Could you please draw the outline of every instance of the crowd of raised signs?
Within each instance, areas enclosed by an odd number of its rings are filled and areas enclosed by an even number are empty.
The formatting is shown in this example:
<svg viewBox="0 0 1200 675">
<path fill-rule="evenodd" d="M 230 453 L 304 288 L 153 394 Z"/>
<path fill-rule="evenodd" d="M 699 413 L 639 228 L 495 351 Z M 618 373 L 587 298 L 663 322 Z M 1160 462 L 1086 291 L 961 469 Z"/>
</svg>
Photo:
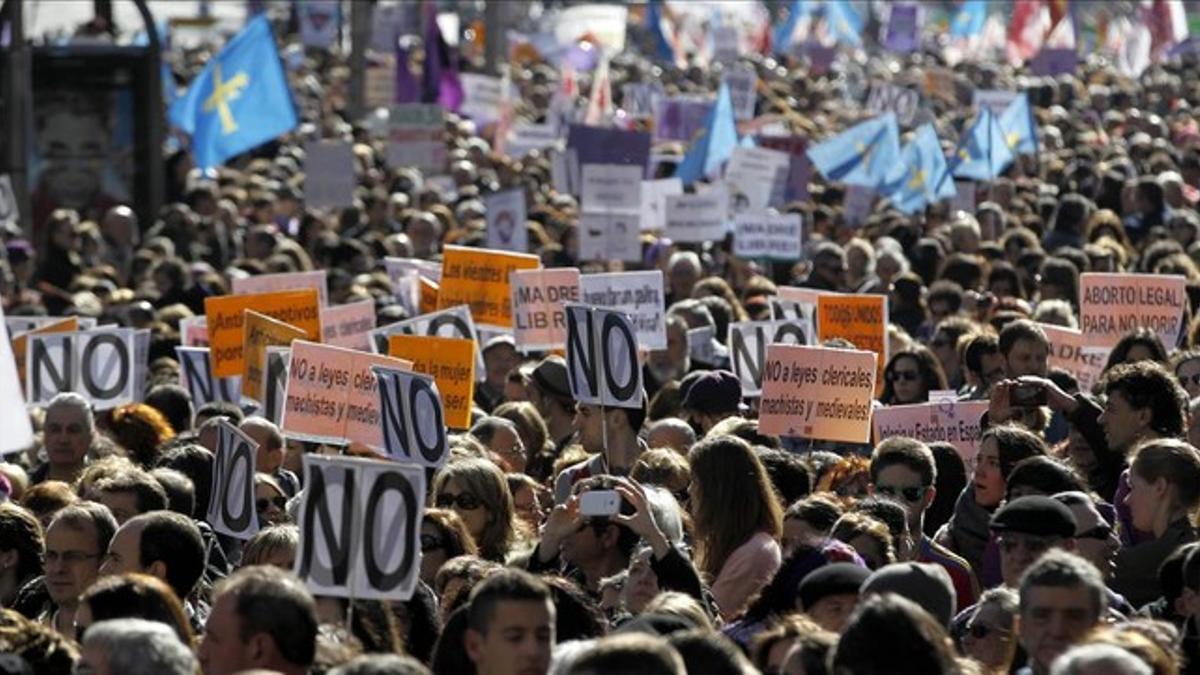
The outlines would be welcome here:
<svg viewBox="0 0 1200 675">
<path fill-rule="evenodd" d="M 340 673 L 537 674 L 664 673 L 1159 675 L 1200 672 L 1200 314 L 1200 92 L 1193 55 L 1162 55 L 1135 77 L 1100 47 L 1062 74 L 1042 77 L 1000 58 L 948 62 L 932 25 L 924 49 L 815 48 L 770 56 L 744 47 L 725 65 L 697 50 L 687 68 L 648 59 L 657 36 L 640 25 L 633 8 L 626 47 L 591 66 L 566 67 L 526 44 L 514 49 L 509 80 L 518 91 L 460 114 L 433 104 L 396 106 L 387 117 L 346 118 L 349 70 L 339 52 L 289 49 L 288 73 L 301 127 L 210 172 L 194 170 L 182 149 L 164 167 L 170 203 L 149 220 L 124 205 L 65 209 L 3 229 L 2 296 L 8 334 L 0 350 L 0 673 Z M 993 100 L 1003 108 L 1020 95 L 1033 112 L 1036 152 L 1019 154 L 988 180 L 958 181 L 952 195 L 905 213 L 879 193 L 833 180 L 811 165 L 804 149 L 878 115 L 898 99 L 904 141 L 919 123 L 955 140 Z M 738 98 L 737 147 L 714 159 L 731 72 L 757 83 Z M 189 81 L 217 47 L 171 52 L 174 76 Z M 697 179 L 678 180 L 676 164 L 701 163 Z M 483 66 L 463 42 L 463 75 Z M 846 161 L 869 164 L 864 146 Z M 611 101 L 590 93 L 608 83 Z"/>
</svg>

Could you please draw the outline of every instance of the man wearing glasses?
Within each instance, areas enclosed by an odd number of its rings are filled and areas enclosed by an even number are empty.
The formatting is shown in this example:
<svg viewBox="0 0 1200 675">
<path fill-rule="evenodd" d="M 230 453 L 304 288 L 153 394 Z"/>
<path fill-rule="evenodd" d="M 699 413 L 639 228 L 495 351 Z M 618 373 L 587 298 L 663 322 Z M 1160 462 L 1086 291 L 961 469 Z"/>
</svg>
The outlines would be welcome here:
<svg viewBox="0 0 1200 675">
<path fill-rule="evenodd" d="M 63 635 L 74 635 L 74 617 L 80 595 L 98 577 L 102 558 L 117 528 L 116 520 L 105 506 L 92 502 L 84 502 L 64 508 L 57 514 L 47 530 L 45 541 L 44 567 L 46 588 L 54 607 L 39 619 Z"/>
<path fill-rule="evenodd" d="M 938 564 L 948 573 L 954 586 L 958 607 L 967 607 L 974 604 L 979 594 L 978 582 L 968 562 L 935 542 L 923 532 L 924 513 L 936 498 L 936 466 L 931 450 L 923 443 L 912 438 L 894 437 L 885 440 L 877 446 L 872 456 L 870 467 L 870 492 L 877 496 L 893 500 L 905 508 L 908 515 L 909 530 L 915 537 L 920 532 L 920 538 L 913 550 L 913 562 Z"/>
</svg>

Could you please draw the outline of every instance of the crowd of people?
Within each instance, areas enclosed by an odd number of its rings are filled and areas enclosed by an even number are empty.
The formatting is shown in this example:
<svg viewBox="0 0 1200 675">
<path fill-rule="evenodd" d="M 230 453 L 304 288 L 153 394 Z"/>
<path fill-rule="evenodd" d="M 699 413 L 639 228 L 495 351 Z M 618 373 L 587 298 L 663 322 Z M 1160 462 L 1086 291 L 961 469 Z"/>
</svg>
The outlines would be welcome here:
<svg viewBox="0 0 1200 675">
<path fill-rule="evenodd" d="M 347 116 L 348 69 L 340 54 L 313 51 L 288 71 L 302 126 L 208 174 L 192 169 L 185 149 L 166 162 L 169 204 L 148 223 L 126 205 L 54 211 L 31 242 L 18 223 L 3 230 L 2 294 L 6 316 L 73 315 L 152 331 L 142 402 L 100 411 L 75 392 L 30 410 L 38 442 L 0 464 L 0 673 L 190 673 L 689 674 L 728 673 L 1162 675 L 1200 672 L 1200 315 L 1173 345 L 1141 327 L 1113 347 L 1093 388 L 1051 364 L 1045 325 L 1078 328 L 1082 272 L 1184 275 L 1190 298 L 1200 298 L 1200 93 L 1191 56 L 1166 60 L 1133 79 L 1095 53 L 1073 75 L 1039 78 L 1004 63 L 964 61 L 952 67 L 958 94 L 922 104 L 943 138 L 955 138 L 971 116 L 971 88 L 1024 90 L 1034 105 L 1041 148 L 976 190 L 973 212 L 942 202 L 907 216 L 878 198 L 863 223 L 847 222 L 843 185 L 812 175 L 806 200 L 779 205 L 778 211 L 803 214 L 804 260 L 768 265 L 732 255 L 732 240 L 686 245 L 646 231 L 641 264 L 579 260 L 579 200 L 554 188 L 546 151 L 510 156 L 494 150 L 493 129 L 446 112 L 449 187 L 410 167 L 390 165 L 370 125 Z M 381 326 L 409 317 L 381 263 L 388 256 L 438 261 L 443 245 L 485 246 L 483 194 L 510 187 L 526 191 L 529 246 L 546 267 L 578 267 L 583 273 L 658 268 L 666 279 L 666 348 L 645 354 L 641 408 L 607 408 L 575 401 L 562 355 L 520 352 L 503 334 L 479 345 L 487 374 L 477 385 L 470 430 L 450 435 L 450 459 L 431 479 L 420 529 L 420 582 L 410 600 L 383 601 L 314 596 L 293 570 L 302 541 L 296 522 L 306 453 L 370 455 L 369 449 L 291 439 L 260 412 L 225 402 L 195 402 L 180 384 L 179 320 L 204 314 L 204 298 L 228 293 L 234 277 L 326 269 L 330 305 L 371 299 Z M 726 355 L 704 364 L 690 351 L 688 331 L 711 326 L 721 342 L 732 322 L 769 319 L 780 286 L 889 296 L 888 353 L 878 406 L 928 402 L 933 391 L 989 402 L 975 458 L 946 443 L 891 436 L 866 446 L 781 438 L 763 433 Z M 818 140 L 867 117 L 847 75 L 916 88 L 943 57 L 928 48 L 908 55 L 843 56 L 824 74 L 799 57 L 743 54 L 762 82 L 756 113 Z M 244 542 L 215 533 L 207 521 L 219 418 L 236 425 L 258 444 L 254 496 L 262 530 Z M 357 187 L 354 206 L 336 211 L 305 206 L 303 142 L 321 137 L 353 142 Z M 652 38 L 631 26 L 630 47 L 610 59 L 617 107 L 623 83 L 656 81 L 672 94 L 713 94 L 722 69 L 654 63 L 639 48 Z M 543 122 L 559 87 L 559 68 L 534 58 L 512 64 L 516 119 Z M 171 53 L 174 76 L 187 82 L 214 53 L 209 47 Z M 615 516 L 584 515 L 584 494 L 604 490 L 620 495 Z M 668 142 L 655 152 L 676 157 L 686 148 Z M 1033 405 L 1016 400 L 1016 390 L 1037 391 Z"/>
</svg>

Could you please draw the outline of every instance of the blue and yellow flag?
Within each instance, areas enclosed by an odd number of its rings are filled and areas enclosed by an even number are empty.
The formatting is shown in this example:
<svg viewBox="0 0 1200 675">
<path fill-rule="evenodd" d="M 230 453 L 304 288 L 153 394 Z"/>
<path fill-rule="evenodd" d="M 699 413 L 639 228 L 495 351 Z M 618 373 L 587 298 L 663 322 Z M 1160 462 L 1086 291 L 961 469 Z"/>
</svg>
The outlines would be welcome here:
<svg viewBox="0 0 1200 675">
<path fill-rule="evenodd" d="M 951 172 L 954 177 L 983 181 L 994 181 L 1014 159 L 1014 155 L 1008 144 L 998 119 L 989 109 L 983 108 L 957 148 L 953 159 Z"/>
<path fill-rule="evenodd" d="M 862 46 L 863 19 L 856 9 L 846 0 L 830 0 L 825 6 L 825 18 L 827 29 L 837 43 L 852 46 Z"/>
<path fill-rule="evenodd" d="M 202 169 L 218 166 L 229 158 L 259 146 L 295 128 L 298 124 L 298 119 L 271 29 L 265 15 L 251 21 L 243 31 L 233 38 L 193 81 L 186 92 L 169 110 L 169 122 L 191 136 L 191 150 L 195 164 Z"/>
<path fill-rule="evenodd" d="M 950 27 L 950 33 L 952 37 L 972 37 L 982 34 L 986 23 L 987 15 L 987 0 L 963 0 L 957 11 L 952 17 Z"/>
<path fill-rule="evenodd" d="M 739 144 L 731 97 L 727 83 L 722 81 L 716 103 L 709 112 L 704 127 L 678 166 L 675 175 L 686 185 L 693 183 L 705 177 L 717 174 L 721 166 L 732 156 L 734 148 Z"/>
<path fill-rule="evenodd" d="M 917 128 L 914 138 L 901 150 L 901 164 L 891 173 L 882 193 L 888 196 L 899 210 L 907 215 L 913 213 L 938 200 L 955 197 L 955 182 L 941 180 L 948 168 L 936 132 L 930 123 Z"/>
<path fill-rule="evenodd" d="M 1038 150 L 1038 139 L 1036 122 L 1026 93 L 1021 93 L 1011 101 L 999 117 L 999 123 L 1005 137 L 1007 145 L 1014 155 L 1021 154 L 1036 154 Z"/>
<path fill-rule="evenodd" d="M 859 124 L 810 148 L 807 153 L 814 166 L 829 180 L 878 189 L 885 183 L 889 173 L 893 171 L 899 157 L 899 133 L 895 115 L 888 113 Z"/>
</svg>

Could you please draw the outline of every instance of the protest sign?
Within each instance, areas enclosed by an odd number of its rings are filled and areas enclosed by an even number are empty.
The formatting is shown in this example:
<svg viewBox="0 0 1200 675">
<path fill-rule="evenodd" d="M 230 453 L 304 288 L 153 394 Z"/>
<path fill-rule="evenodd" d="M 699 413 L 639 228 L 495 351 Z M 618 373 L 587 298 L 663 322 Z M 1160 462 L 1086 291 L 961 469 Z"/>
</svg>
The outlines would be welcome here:
<svg viewBox="0 0 1200 675">
<path fill-rule="evenodd" d="M 802 230 L 801 215 L 797 213 L 778 214 L 758 213 L 746 213 L 735 216 L 734 252 L 736 256 L 749 258 L 762 257 L 780 260 L 793 261 L 800 259 L 802 247 Z"/>
<path fill-rule="evenodd" d="M 1008 106 L 1008 105 L 1020 95 L 1018 92 L 1009 90 L 992 90 L 976 89 L 973 94 L 973 105 L 977 111 L 988 109 L 995 115 L 1000 115 Z"/>
<path fill-rule="evenodd" d="M 374 367 L 373 371 L 378 379 L 383 417 L 385 453 L 390 459 L 401 462 L 415 463 L 428 468 L 439 469 L 449 456 L 444 411 L 440 393 L 433 377 L 411 372 Z"/>
<path fill-rule="evenodd" d="M 302 42 L 307 47 L 330 49 L 337 40 L 341 25 L 340 3 L 336 0 L 311 0 L 296 7 Z"/>
<path fill-rule="evenodd" d="M 640 212 L 640 219 L 639 226 L 642 231 L 664 231 L 666 227 L 666 197 L 673 195 L 678 195 L 683 193 L 682 181 L 678 178 L 668 178 L 659 180 L 643 181 L 641 185 Z"/>
<path fill-rule="evenodd" d="M 411 369 L 410 362 L 343 348 L 297 340 L 292 343 L 287 377 L 286 396 L 280 424 L 282 431 L 292 437 L 315 442 L 357 442 L 377 451 L 383 447 L 382 424 L 376 378 L 369 368 L 375 364 L 401 370 Z"/>
<path fill-rule="evenodd" d="M 18 202 L 13 189 L 10 176 L 7 173 L 0 176 L 0 224 L 5 224 L 16 222 L 19 218 Z"/>
<path fill-rule="evenodd" d="M 1064 327 L 1046 324 L 1039 324 L 1050 342 L 1048 365 L 1053 368 L 1061 368 L 1075 377 L 1081 391 L 1090 391 L 1098 381 L 1106 363 L 1108 355 L 1106 349 L 1088 349 L 1086 338 L 1081 331 Z"/>
<path fill-rule="evenodd" d="M 526 214 L 525 191 L 521 188 L 487 194 L 483 199 L 485 205 L 487 240 L 489 248 L 507 250 L 523 253 L 528 251 L 528 237 L 526 225 Z"/>
<path fill-rule="evenodd" d="M 888 50 L 897 53 L 909 53 L 917 50 L 920 45 L 921 15 L 921 6 L 915 3 L 895 3 L 890 6 L 885 36 L 883 43 Z"/>
<path fill-rule="evenodd" d="M 181 319 L 179 323 L 179 332 L 181 345 L 187 347 L 208 347 L 207 317 L 201 315 Z"/>
<path fill-rule="evenodd" d="M 567 345 L 568 377 L 572 395 L 577 402 L 593 405 L 632 408 L 641 408 L 644 395 L 638 353 L 638 343 L 634 326 L 629 317 L 622 312 L 569 303 L 566 308 L 568 330 Z"/>
<path fill-rule="evenodd" d="M 481 126 L 494 122 L 498 119 L 498 112 L 504 96 L 501 78 L 477 73 L 464 72 L 459 74 L 463 92 L 463 100 L 458 112 L 469 117 Z M 517 97 L 514 90 L 509 92 L 514 101 Z"/>
<path fill-rule="evenodd" d="M 264 382 L 263 402 L 259 413 L 277 425 L 281 424 L 283 406 L 286 394 L 288 371 L 291 350 L 287 347 L 268 347 L 266 351 L 266 374 Z"/>
<path fill-rule="evenodd" d="M 739 34 L 736 26 L 727 24 L 719 24 L 711 27 L 712 47 L 712 61 L 716 63 L 731 64 L 737 60 L 739 55 Z"/>
<path fill-rule="evenodd" d="M 844 196 L 844 219 L 847 226 L 857 228 L 863 224 L 870 215 L 877 192 L 872 188 L 859 185 L 847 185 Z"/>
<path fill-rule="evenodd" d="M 448 157 L 444 137 L 445 132 L 443 108 L 436 104 L 402 104 L 390 107 L 389 122 L 389 135 L 386 150 L 387 163 L 393 167 L 411 166 L 431 174 L 439 174 L 445 171 Z"/>
<path fill-rule="evenodd" d="M 1079 57 L 1075 48 L 1051 48 L 1047 47 L 1040 50 L 1028 63 L 1029 70 L 1032 74 L 1040 76 L 1055 76 L 1076 73 Z"/>
<path fill-rule="evenodd" d="M 713 367 L 723 362 L 728 356 L 728 349 L 722 344 L 716 340 L 716 328 L 712 326 L 704 326 L 688 330 L 687 335 L 689 354 L 691 359 L 702 366 Z"/>
<path fill-rule="evenodd" d="M 98 410 L 108 409 L 136 401 L 140 398 L 143 383 L 138 381 L 137 351 L 135 330 L 106 328 L 89 331 L 47 334 L 30 334 L 26 358 L 26 397 L 29 405 L 45 405 L 57 394 L 70 391 L 82 395 Z"/>
<path fill-rule="evenodd" d="M 910 405 L 888 406 L 875 409 L 873 415 L 873 425 L 876 442 L 898 436 L 914 438 L 926 443 L 943 442 L 952 444 L 968 466 L 972 466 L 978 451 L 981 433 L 981 420 L 989 405 L 989 401 L 955 401 L 951 400 Z"/>
<path fill-rule="evenodd" d="M 327 270 L 322 269 L 308 272 L 265 274 L 233 279 L 232 285 L 233 295 L 259 294 L 283 291 L 292 291 L 310 289 L 317 291 L 320 305 L 324 307 L 328 305 L 327 288 Z"/>
<path fill-rule="evenodd" d="M 610 164 L 586 164 L 581 167 L 581 204 L 584 212 L 637 212 L 640 205 L 640 196 L 643 168 L 635 166 Z"/>
<path fill-rule="evenodd" d="M 521 158 L 535 150 L 545 150 L 555 145 L 561 138 L 558 127 L 551 123 L 517 122 L 509 132 L 505 146 L 505 152 L 509 157 Z"/>
<path fill-rule="evenodd" d="M 658 80 L 650 82 L 630 82 L 622 85 L 622 108 L 628 116 L 637 119 L 652 119 L 655 113 L 658 100 L 665 94 L 663 86 Z"/>
<path fill-rule="evenodd" d="M 422 313 L 422 292 L 426 281 L 437 282 L 441 276 L 441 264 L 436 262 L 410 258 L 385 257 L 384 263 L 393 293 L 400 305 L 411 315 Z"/>
<path fill-rule="evenodd" d="M 355 177 L 355 168 L 353 150 L 349 143 L 338 141 L 316 141 L 305 144 L 304 181 L 304 204 L 310 208 L 325 208 L 336 209 L 352 205 L 354 201 Z"/>
<path fill-rule="evenodd" d="M 478 324 L 510 330 L 512 323 L 511 292 L 509 285 L 510 274 L 515 270 L 541 268 L 540 258 L 533 255 L 447 245 L 444 250 L 442 272 L 436 308 L 443 309 L 464 304 L 469 305 L 474 321 Z"/>
<path fill-rule="evenodd" d="M 756 397 L 761 395 L 763 367 L 765 362 L 766 347 L 770 344 L 784 344 L 807 345 L 815 342 L 811 321 L 805 322 L 797 320 L 783 320 L 779 321 L 750 321 L 731 323 L 729 327 L 728 347 L 731 360 L 731 370 L 740 380 L 743 397 Z"/>
<path fill-rule="evenodd" d="M 572 45 L 585 35 L 589 36 L 600 44 L 606 53 L 617 54 L 625 48 L 628 8 L 622 5 L 613 5 L 594 3 L 570 6 L 560 12 L 554 29 L 555 37 L 559 45 Z"/>
<path fill-rule="evenodd" d="M 787 176 L 784 185 L 783 202 L 802 201 L 808 199 L 808 182 L 811 176 L 812 166 L 807 154 L 807 139 L 800 136 L 758 135 L 757 142 L 760 147 L 786 152 L 789 156 L 789 164 Z"/>
<path fill-rule="evenodd" d="M 666 197 L 666 236 L 676 243 L 702 243 L 723 240 L 728 230 L 728 193 L 722 189 L 703 194 L 680 194 Z"/>
<path fill-rule="evenodd" d="M 263 398 L 263 389 L 266 376 L 266 347 L 271 346 L 289 346 L 293 340 L 305 338 L 306 334 L 304 330 L 250 310 L 245 310 L 243 322 L 244 330 L 244 353 L 245 369 L 242 375 L 241 390 L 243 397 L 255 402 L 261 402 Z"/>
<path fill-rule="evenodd" d="M 439 311 L 426 313 L 410 319 L 390 324 L 371 332 L 372 347 L 377 353 L 384 354 L 388 353 L 388 336 L 400 334 L 457 338 L 470 340 L 482 346 L 487 343 L 481 331 L 476 325 L 466 304 Z M 482 354 L 477 352 L 476 361 L 476 374 L 481 380 L 485 374 L 485 369 Z"/>
<path fill-rule="evenodd" d="M 55 316 L 52 322 L 42 322 L 36 327 L 16 335 L 12 340 L 11 345 L 19 381 L 24 386 L 26 382 L 26 367 L 29 338 L 32 335 L 75 332 L 82 329 L 79 319 L 74 317 L 59 318 Z"/>
<path fill-rule="evenodd" d="M 249 309 L 304 330 L 308 339 L 320 341 L 321 335 L 319 298 L 316 290 L 308 289 L 237 295 L 229 295 L 204 298 L 211 352 L 213 376 L 218 377 L 241 375 L 244 371 L 244 346 L 243 311 Z"/>
<path fill-rule="evenodd" d="M 75 327 L 70 330 L 90 330 L 96 328 L 98 320 L 88 317 L 31 316 L 7 316 L 3 322 L 11 339 L 15 340 L 25 333 L 45 328 L 51 325 L 59 325 L 66 321 L 76 321 Z"/>
<path fill-rule="evenodd" d="M 579 239 L 579 261 L 640 261 L 642 257 L 641 231 L 638 221 L 639 213 L 601 212 L 585 212 L 579 215 L 578 235 Z"/>
<path fill-rule="evenodd" d="M 666 348 L 664 279 L 661 270 L 582 275 L 580 279 L 580 296 L 582 304 L 603 308 L 613 309 L 629 315 L 637 333 L 638 344 L 644 348 L 653 350 Z"/>
<path fill-rule="evenodd" d="M 650 153 L 651 138 L 649 133 L 587 126 L 580 124 L 571 124 L 568 129 L 567 140 L 567 148 L 575 152 L 574 158 L 569 164 L 580 167 L 592 164 L 617 164 L 638 166 L 644 170 Z M 571 179 L 571 185 L 577 189 L 580 185 L 578 169 L 574 169 L 575 173 Z"/>
<path fill-rule="evenodd" d="M 376 316 L 374 300 L 367 300 L 324 308 L 320 312 L 324 343 L 342 347 L 364 351 L 371 351 L 370 333 L 375 328 Z"/>
<path fill-rule="evenodd" d="M 745 65 L 738 65 L 726 70 L 721 80 L 728 86 L 735 120 L 740 122 L 753 119 L 758 97 L 757 93 L 758 77 L 753 66 Z"/>
<path fill-rule="evenodd" d="M 726 168 L 725 181 L 729 189 L 732 209 L 735 214 L 750 211 L 762 211 L 769 207 L 782 203 L 791 159 L 786 153 L 778 150 L 757 147 L 751 148 L 739 147 L 734 149 L 732 157 Z"/>
<path fill-rule="evenodd" d="M 249 540 L 261 527 L 255 504 L 255 479 L 258 444 L 246 434 L 223 418 L 217 417 L 218 439 L 213 458 L 210 497 L 206 520 L 213 530 L 221 534 L 242 540 Z"/>
<path fill-rule="evenodd" d="M 224 378 L 214 378 L 211 371 L 210 349 L 206 347 L 182 347 L 176 347 L 176 354 L 180 364 L 180 386 L 187 390 L 195 409 L 211 402 L 226 402 L 239 404 L 241 395 L 241 375 Z"/>
<path fill-rule="evenodd" d="M 866 109 L 875 115 L 879 115 L 890 112 L 895 114 L 899 124 L 903 126 L 911 125 L 914 117 L 920 105 L 920 96 L 918 92 L 891 84 L 883 83 L 875 83 L 871 87 L 866 103 Z"/>
<path fill-rule="evenodd" d="M 415 258 L 406 258 L 389 256 L 384 258 L 384 264 L 390 280 L 394 281 L 398 276 L 410 271 L 418 273 L 420 277 L 436 282 L 441 280 L 442 266 L 438 262 Z"/>
<path fill-rule="evenodd" d="M 305 489 L 299 515 L 300 544 L 297 551 L 294 571 L 313 593 L 327 596 L 395 601 L 410 599 L 418 582 L 420 567 L 420 531 L 426 486 L 424 470 L 419 467 L 392 462 L 346 457 L 326 457 L 307 453 L 304 457 Z"/>
<path fill-rule="evenodd" d="M 842 295 L 820 294 L 817 303 L 817 334 L 820 342 L 835 338 L 845 338 L 858 349 L 879 353 L 879 366 L 878 381 L 882 385 L 883 369 L 888 359 L 886 321 L 888 316 L 887 295 Z"/>
<path fill-rule="evenodd" d="M 691 142 L 697 135 L 705 130 L 705 122 L 715 102 L 709 97 L 685 96 L 672 96 L 659 99 L 655 118 L 654 141 L 674 141 Z"/>
<path fill-rule="evenodd" d="M 1080 326 L 1088 347 L 1112 348 L 1127 333 L 1139 327 L 1145 327 L 1155 331 L 1168 351 L 1177 346 L 1184 327 L 1184 318 L 1188 299 L 1186 291 L 1186 277 L 1166 275 L 1103 273 L 1083 273 L 1080 279 Z"/>
<path fill-rule="evenodd" d="M 447 426 L 457 429 L 470 429 L 470 415 L 474 392 L 476 369 L 476 342 L 467 339 L 409 335 L 391 335 L 388 340 L 388 355 L 412 362 L 411 371 L 433 377 L 441 396 Z"/>
<path fill-rule="evenodd" d="M 546 269 L 513 271 L 510 281 L 512 293 L 514 341 L 522 351 L 561 349 L 566 343 L 565 302 L 579 302 L 580 290 L 580 272 L 573 268 Z"/>
<path fill-rule="evenodd" d="M 10 342 L 7 326 L 0 326 L 0 429 L 5 430 L 0 436 L 0 458 L 10 453 L 24 451 L 35 443 L 32 427 L 22 392 L 23 382 L 19 379 L 17 366 Z M 4 312 L 0 309 L 0 318 Z"/>
<path fill-rule="evenodd" d="M 830 441 L 865 444 L 870 442 L 871 418 L 879 356 L 871 352 L 804 346 L 774 344 L 767 347 L 759 409 L 759 428 L 762 433 Z"/>
</svg>

